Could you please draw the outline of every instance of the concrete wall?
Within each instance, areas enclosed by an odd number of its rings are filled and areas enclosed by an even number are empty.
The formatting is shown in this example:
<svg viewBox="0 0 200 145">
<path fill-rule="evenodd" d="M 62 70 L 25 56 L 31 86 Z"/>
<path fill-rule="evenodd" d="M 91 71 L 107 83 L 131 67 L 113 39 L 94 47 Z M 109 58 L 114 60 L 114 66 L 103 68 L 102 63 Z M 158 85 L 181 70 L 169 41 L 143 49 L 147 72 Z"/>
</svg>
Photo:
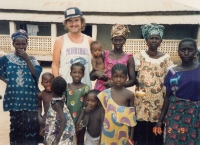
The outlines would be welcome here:
<svg viewBox="0 0 200 145">
<path fill-rule="evenodd" d="M 9 35 L 10 33 L 9 25 L 9 21 L 0 21 L 0 34 L 3 35 Z"/>
</svg>

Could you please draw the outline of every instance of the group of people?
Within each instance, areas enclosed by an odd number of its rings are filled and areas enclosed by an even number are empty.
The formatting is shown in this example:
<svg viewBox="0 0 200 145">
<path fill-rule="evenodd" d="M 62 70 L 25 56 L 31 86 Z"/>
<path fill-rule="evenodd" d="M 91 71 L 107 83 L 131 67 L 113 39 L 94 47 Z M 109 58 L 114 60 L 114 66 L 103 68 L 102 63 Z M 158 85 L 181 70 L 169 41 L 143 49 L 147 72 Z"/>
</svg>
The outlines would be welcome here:
<svg viewBox="0 0 200 145">
<path fill-rule="evenodd" d="M 47 145 L 113 145 L 160 145 L 164 144 L 169 145 L 200 145 L 200 77 L 197 76 L 200 71 L 199 63 L 193 61 L 197 51 L 196 42 L 191 38 L 186 38 L 180 41 L 178 48 L 178 53 L 182 62 L 180 65 L 175 66 L 171 60 L 169 55 L 158 51 L 164 32 L 164 26 L 156 24 L 145 25 L 141 27 L 142 33 L 147 45 L 147 49 L 135 55 L 124 52 L 123 47 L 130 32 L 127 26 L 119 24 L 112 25 L 111 34 L 111 39 L 113 46 L 112 50 L 103 50 L 103 45 L 98 41 L 94 41 L 88 36 L 82 33 L 85 27 L 85 21 L 80 10 L 75 7 L 70 7 L 64 13 L 65 18 L 64 25 L 69 32 L 56 39 L 54 46 L 52 68 L 52 73 L 48 72 L 43 74 L 41 83 L 44 88 L 43 92 L 38 89 L 38 80 L 42 71 L 41 67 L 35 58 L 26 53 L 27 44 L 28 37 L 25 31 L 20 30 L 12 35 L 13 45 L 15 49 L 14 53 L 3 56 L 0 60 L 0 79 L 4 81 L 7 85 L 3 102 L 4 111 L 10 111 L 10 145 L 35 145 L 42 141 Z M 136 85 L 136 90 L 141 90 L 146 94 L 142 97 L 138 96 L 133 92 L 126 88 Z M 91 80 L 96 82 L 93 90 Z M 42 105 L 44 109 L 44 113 L 42 115 Z"/>
</svg>

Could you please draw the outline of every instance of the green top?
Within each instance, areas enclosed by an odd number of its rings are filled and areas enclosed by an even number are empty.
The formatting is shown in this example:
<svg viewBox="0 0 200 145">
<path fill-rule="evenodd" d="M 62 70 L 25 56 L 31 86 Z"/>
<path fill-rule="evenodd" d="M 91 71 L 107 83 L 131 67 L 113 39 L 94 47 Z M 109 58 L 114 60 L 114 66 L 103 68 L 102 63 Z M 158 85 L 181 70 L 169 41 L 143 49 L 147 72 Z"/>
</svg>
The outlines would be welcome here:
<svg viewBox="0 0 200 145">
<path fill-rule="evenodd" d="M 90 89 L 88 85 L 84 85 L 82 88 L 75 90 L 74 90 L 67 88 L 66 92 L 67 94 L 66 104 L 69 110 L 71 115 L 74 122 L 75 124 L 77 120 L 82 109 L 84 105 L 83 102 L 84 104 L 84 99 L 86 94 Z"/>
</svg>

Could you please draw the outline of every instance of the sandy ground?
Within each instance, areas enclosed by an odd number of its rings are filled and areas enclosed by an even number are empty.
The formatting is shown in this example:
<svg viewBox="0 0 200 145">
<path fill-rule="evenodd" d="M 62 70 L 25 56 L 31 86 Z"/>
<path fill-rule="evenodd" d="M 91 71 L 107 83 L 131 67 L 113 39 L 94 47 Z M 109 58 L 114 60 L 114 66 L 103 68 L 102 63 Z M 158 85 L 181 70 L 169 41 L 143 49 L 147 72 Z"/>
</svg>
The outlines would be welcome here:
<svg viewBox="0 0 200 145">
<path fill-rule="evenodd" d="M 0 101 L 0 145 L 9 145 L 9 135 L 10 125 L 10 121 L 9 112 L 4 112 L 3 109 L 3 97 Z M 0 95 L 2 95 L 3 96 L 5 91 L 6 85 L 3 81 L 0 80 Z M 42 75 L 45 72 L 51 72 L 51 68 L 49 67 L 43 67 L 43 70 Z M 41 83 L 41 79 L 40 77 L 39 86 L 40 90 L 43 90 L 43 86 L 42 88 L 40 81 Z M 134 87 L 130 88 L 129 89 L 133 91 L 134 89 Z M 92 82 L 93 87 L 94 86 L 94 82 Z"/>
</svg>

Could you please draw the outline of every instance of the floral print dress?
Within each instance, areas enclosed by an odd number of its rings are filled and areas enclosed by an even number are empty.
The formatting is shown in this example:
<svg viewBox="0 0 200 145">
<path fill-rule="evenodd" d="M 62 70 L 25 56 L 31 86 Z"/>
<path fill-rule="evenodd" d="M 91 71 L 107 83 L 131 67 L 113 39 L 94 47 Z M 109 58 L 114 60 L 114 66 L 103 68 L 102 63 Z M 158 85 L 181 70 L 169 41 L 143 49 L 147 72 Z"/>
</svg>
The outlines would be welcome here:
<svg viewBox="0 0 200 145">
<path fill-rule="evenodd" d="M 58 133 L 60 126 L 60 122 L 61 124 L 59 117 L 55 111 L 53 110 L 52 105 L 56 103 L 56 101 L 61 100 L 63 100 L 64 103 L 63 112 L 66 119 L 66 124 L 65 128 L 61 137 L 58 145 L 74 145 L 75 141 L 75 127 L 72 119 L 68 109 L 65 103 L 65 97 L 61 97 L 63 98 L 52 98 L 52 102 L 51 100 L 50 105 L 48 112 L 47 111 L 47 116 L 45 126 L 45 142 L 47 145 L 51 145 L 55 140 L 56 137 L 59 132 Z"/>
<path fill-rule="evenodd" d="M 170 59 L 170 56 L 167 54 L 157 59 L 150 58 L 149 55 L 147 55 L 145 51 L 141 51 L 141 52 L 135 55 L 136 63 L 136 72 L 138 68 L 138 73 L 137 78 L 140 83 L 143 84 L 144 88 L 145 88 L 146 94 L 144 97 L 135 97 L 136 108 L 136 117 L 138 121 L 144 121 L 157 122 L 159 118 L 164 99 L 163 97 L 163 93 L 165 93 L 163 86 L 164 78 L 166 76 L 167 70 L 168 67 L 173 65 L 173 63 Z"/>
<path fill-rule="evenodd" d="M 67 88 L 67 103 L 66 101 L 67 106 L 69 109 L 71 115 L 74 122 L 75 124 L 81 111 L 83 107 L 83 105 L 84 99 L 86 94 L 90 89 L 88 85 L 85 85 L 81 88 L 76 90 L 74 90 Z"/>
</svg>

